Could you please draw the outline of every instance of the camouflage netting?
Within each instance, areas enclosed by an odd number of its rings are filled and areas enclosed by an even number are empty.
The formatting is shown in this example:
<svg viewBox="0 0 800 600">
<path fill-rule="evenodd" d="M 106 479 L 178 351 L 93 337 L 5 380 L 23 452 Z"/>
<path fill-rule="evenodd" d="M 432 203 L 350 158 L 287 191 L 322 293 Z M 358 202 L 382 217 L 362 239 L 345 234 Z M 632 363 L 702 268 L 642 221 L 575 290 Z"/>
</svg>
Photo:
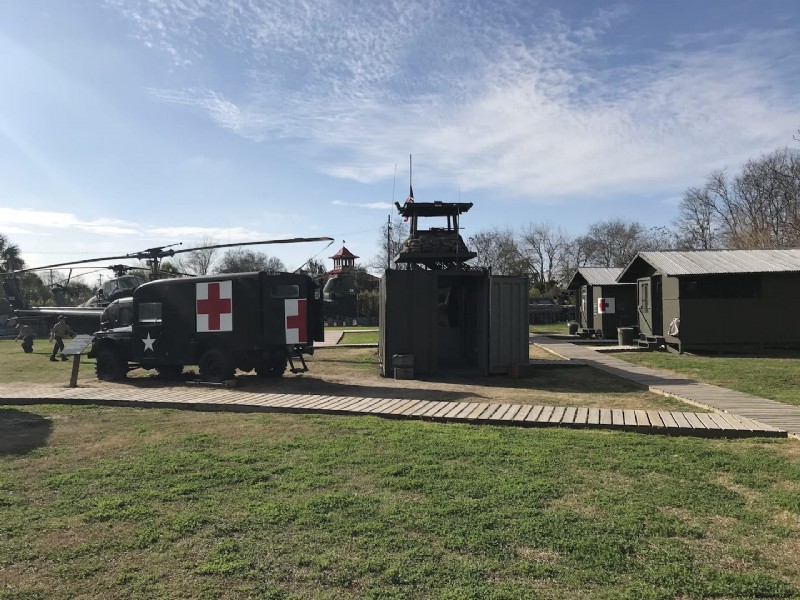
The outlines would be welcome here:
<svg viewBox="0 0 800 600">
<path fill-rule="evenodd" d="M 476 253 L 469 251 L 460 235 L 455 235 L 452 230 L 426 230 L 417 232 L 417 236 L 408 238 L 398 252 L 397 262 L 418 262 L 421 256 L 427 258 L 465 261 L 475 257 Z"/>
</svg>

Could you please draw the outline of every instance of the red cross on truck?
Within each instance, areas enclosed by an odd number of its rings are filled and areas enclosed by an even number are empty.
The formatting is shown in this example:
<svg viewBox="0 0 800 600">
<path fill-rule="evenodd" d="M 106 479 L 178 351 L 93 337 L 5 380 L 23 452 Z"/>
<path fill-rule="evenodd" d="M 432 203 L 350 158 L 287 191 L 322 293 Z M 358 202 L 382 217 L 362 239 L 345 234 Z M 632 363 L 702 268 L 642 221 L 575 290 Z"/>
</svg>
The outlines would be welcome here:
<svg viewBox="0 0 800 600">
<path fill-rule="evenodd" d="M 212 282 L 201 282 L 196 284 L 196 306 L 197 332 L 220 331 L 232 331 L 232 281 L 214 281 Z"/>
<path fill-rule="evenodd" d="M 120 380 L 133 368 L 155 369 L 162 375 L 179 376 L 185 366 L 198 364 L 201 380 L 219 383 L 233 378 L 236 370 L 254 371 L 261 377 L 280 377 L 289 364 L 293 372 L 308 370 L 302 355 L 313 353 L 314 341 L 323 341 L 323 319 L 321 290 L 309 276 L 300 274 L 257 272 L 153 281 L 140 286 L 131 298 L 120 300 L 103 315 L 103 331 L 96 332 L 89 355 L 97 360 L 97 377 L 106 380 Z M 294 359 L 302 365 L 295 369 Z"/>
</svg>

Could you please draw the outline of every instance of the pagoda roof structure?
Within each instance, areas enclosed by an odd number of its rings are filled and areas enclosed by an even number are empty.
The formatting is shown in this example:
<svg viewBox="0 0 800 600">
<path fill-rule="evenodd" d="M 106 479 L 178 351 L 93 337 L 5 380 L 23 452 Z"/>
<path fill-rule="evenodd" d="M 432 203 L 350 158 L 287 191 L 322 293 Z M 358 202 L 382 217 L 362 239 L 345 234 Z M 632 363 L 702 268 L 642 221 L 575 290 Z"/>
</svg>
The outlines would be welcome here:
<svg viewBox="0 0 800 600">
<path fill-rule="evenodd" d="M 343 245 L 342 248 L 329 258 L 333 259 L 342 258 L 348 258 L 355 259 L 360 257 L 353 254 Z"/>
</svg>

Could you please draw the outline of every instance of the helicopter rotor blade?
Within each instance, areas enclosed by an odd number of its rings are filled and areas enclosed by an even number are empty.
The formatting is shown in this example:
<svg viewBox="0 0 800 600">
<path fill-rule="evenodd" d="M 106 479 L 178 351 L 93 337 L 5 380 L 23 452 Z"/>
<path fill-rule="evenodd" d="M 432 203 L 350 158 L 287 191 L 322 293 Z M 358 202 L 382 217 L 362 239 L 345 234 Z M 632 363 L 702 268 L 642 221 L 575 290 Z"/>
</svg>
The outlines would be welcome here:
<svg viewBox="0 0 800 600">
<path fill-rule="evenodd" d="M 323 241 L 333 241 L 333 238 L 327 237 L 313 237 L 311 238 L 293 238 L 285 239 L 267 240 L 252 242 L 238 243 L 220 244 L 179 250 L 175 250 L 174 254 L 184 253 L 199 250 L 233 247 L 256 245 L 277 244 L 284 244 L 310 242 Z"/>
<path fill-rule="evenodd" d="M 172 256 L 176 254 L 190 252 L 195 250 L 269 244 L 283 244 L 322 241 L 334 241 L 329 237 L 314 237 L 312 238 L 297 238 L 270 240 L 251 242 L 222 244 L 178 250 L 166 249 L 170 246 L 163 246 L 146 249 L 142 251 L 121 255 L 110 256 L 59 263 L 10 271 L 12 274 L 38 271 L 60 267 L 123 259 L 159 259 Z M 172 246 L 181 244 L 170 244 Z"/>
<path fill-rule="evenodd" d="M 65 266 L 69 266 L 81 264 L 92 263 L 101 261 L 131 258 L 131 255 L 122 255 L 118 256 L 114 256 L 80 260 L 42 266 L 22 269 L 14 271 L 14 273 L 20 273 L 44 270 Z"/>
</svg>

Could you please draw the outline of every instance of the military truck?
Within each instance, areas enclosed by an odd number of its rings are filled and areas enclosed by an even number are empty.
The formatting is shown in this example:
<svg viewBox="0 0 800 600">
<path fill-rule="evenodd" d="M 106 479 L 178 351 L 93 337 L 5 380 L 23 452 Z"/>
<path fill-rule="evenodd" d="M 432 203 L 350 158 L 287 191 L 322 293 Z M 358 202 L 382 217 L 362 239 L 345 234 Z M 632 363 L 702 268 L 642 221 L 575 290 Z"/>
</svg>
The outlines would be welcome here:
<svg viewBox="0 0 800 600">
<path fill-rule="evenodd" d="M 153 369 L 166 376 L 178 376 L 186 365 L 199 365 L 201 381 L 219 383 L 233 378 L 236 370 L 255 371 L 260 377 L 281 377 L 290 363 L 293 373 L 308 370 L 302 354 L 313 354 L 313 343 L 324 339 L 321 290 L 310 277 L 303 274 L 255 272 L 152 281 L 137 288 L 131 298 L 119 299 L 106 307 L 102 319 L 102 331 L 95 332 L 89 356 L 96 359 L 97 377 L 102 380 L 119 380 L 125 378 L 129 370 L 136 368 Z M 295 359 L 299 360 L 300 367 L 295 367 Z"/>
</svg>

